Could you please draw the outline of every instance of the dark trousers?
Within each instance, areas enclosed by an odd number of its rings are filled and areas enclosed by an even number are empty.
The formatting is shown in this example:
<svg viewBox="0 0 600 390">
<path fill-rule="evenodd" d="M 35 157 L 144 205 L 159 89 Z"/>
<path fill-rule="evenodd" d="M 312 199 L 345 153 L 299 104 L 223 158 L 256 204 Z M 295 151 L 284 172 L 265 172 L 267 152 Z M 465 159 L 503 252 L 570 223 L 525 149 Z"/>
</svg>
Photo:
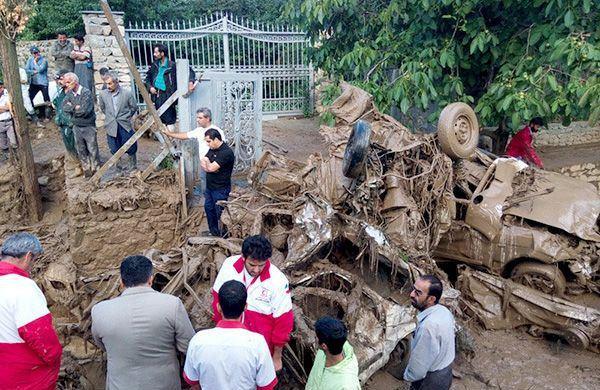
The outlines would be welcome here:
<svg viewBox="0 0 600 390">
<path fill-rule="evenodd" d="M 48 85 L 44 85 L 30 84 L 28 92 L 29 98 L 31 102 L 33 108 L 35 113 L 36 109 L 34 103 L 34 99 L 37 94 L 41 91 L 45 103 L 50 103 L 50 99 L 49 94 Z M 47 117 L 46 109 L 47 111 L 47 106 L 45 106 L 40 109 L 42 117 Z"/>
<path fill-rule="evenodd" d="M 160 116 L 161 122 L 166 125 L 170 125 L 175 124 L 177 120 L 176 101 L 171 104 L 167 110 Z M 159 91 L 158 95 L 152 95 L 155 106 L 157 110 L 168 100 L 171 95 L 167 95 L 164 91 Z"/>
<path fill-rule="evenodd" d="M 411 383 L 410 390 L 449 390 L 452 382 L 452 371 L 451 364 L 445 368 L 438 371 L 428 372 L 424 379 Z"/>
<path fill-rule="evenodd" d="M 207 188 L 205 192 L 205 201 L 204 205 L 205 211 L 207 218 L 210 234 L 217 236 L 221 236 L 221 231 L 219 227 L 219 222 L 220 218 L 223 208 L 215 203 L 218 201 L 227 200 L 231 190 L 231 186 L 226 188 L 212 190 Z"/>
<path fill-rule="evenodd" d="M 117 133 L 115 137 L 111 136 L 107 134 L 107 141 L 110 152 L 114 155 L 131 137 L 134 133 L 133 131 L 129 132 L 123 128 L 120 124 L 117 124 Z M 135 155 L 137 151 L 137 141 L 125 152 L 130 155 Z"/>
</svg>

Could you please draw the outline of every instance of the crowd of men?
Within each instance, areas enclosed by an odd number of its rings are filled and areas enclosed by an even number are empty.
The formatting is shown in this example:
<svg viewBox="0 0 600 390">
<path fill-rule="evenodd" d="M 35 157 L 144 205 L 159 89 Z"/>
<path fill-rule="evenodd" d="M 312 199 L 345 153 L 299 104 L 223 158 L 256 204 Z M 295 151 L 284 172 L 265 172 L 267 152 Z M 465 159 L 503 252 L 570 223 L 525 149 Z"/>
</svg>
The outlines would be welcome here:
<svg viewBox="0 0 600 390">
<path fill-rule="evenodd" d="M 195 331 L 182 301 L 178 297 L 153 290 L 153 264 L 148 258 L 138 255 L 125 257 L 120 266 L 121 293 L 118 297 L 97 303 L 91 310 L 91 331 L 95 344 L 107 354 L 106 389 L 181 389 L 181 378 L 194 389 L 216 390 L 237 389 L 273 389 L 278 382 L 277 375 L 282 369 L 282 351 L 290 339 L 294 321 L 290 287 L 287 277 L 270 260 L 272 248 L 267 238 L 257 235 L 248 237 L 243 241 L 241 254 L 227 258 L 221 267 L 212 288 L 214 328 Z M 11 235 L 3 241 L 0 254 L 0 362 L 0 389 L 54 389 L 58 379 L 62 350 L 44 295 L 28 274 L 43 251 L 40 241 L 33 234 L 22 232 Z M 419 312 L 408 365 L 404 376 L 411 384 L 411 389 L 449 389 L 452 381 L 451 365 L 454 359 L 454 319 L 448 309 L 438 303 L 443 290 L 440 280 L 433 275 L 424 275 L 416 280 L 410 295 L 411 302 Z M 306 384 L 306 390 L 349 390 L 360 389 L 358 360 L 348 340 L 348 330 L 341 320 L 330 317 L 321 317 L 313 324 L 319 348 Z M 179 357 L 184 357 L 182 370 Z"/>
</svg>

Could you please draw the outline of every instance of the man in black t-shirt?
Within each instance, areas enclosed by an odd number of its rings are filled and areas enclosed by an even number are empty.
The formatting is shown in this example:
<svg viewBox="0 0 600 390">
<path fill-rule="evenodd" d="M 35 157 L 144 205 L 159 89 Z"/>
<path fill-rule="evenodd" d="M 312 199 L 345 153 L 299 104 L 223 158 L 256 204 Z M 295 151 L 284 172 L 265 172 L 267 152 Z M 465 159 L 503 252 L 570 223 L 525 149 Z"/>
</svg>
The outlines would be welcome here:
<svg viewBox="0 0 600 390">
<path fill-rule="evenodd" d="M 222 211 L 222 207 L 218 206 L 216 202 L 222 200 L 227 200 L 231 189 L 231 177 L 234 165 L 235 159 L 233 151 L 227 144 L 222 141 L 222 137 L 218 130 L 214 129 L 208 129 L 205 133 L 205 140 L 210 149 L 206 155 L 200 158 L 201 167 L 206 173 L 205 210 L 209 227 L 210 234 L 214 236 L 222 236 L 222 232 L 219 226 L 219 222 Z"/>
</svg>

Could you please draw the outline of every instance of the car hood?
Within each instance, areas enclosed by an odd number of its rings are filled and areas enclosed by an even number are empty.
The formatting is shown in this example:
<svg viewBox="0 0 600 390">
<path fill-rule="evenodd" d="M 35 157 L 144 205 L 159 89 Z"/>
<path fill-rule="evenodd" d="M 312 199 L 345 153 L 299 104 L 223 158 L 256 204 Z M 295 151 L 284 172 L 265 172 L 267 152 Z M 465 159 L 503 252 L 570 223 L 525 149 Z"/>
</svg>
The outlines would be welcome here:
<svg viewBox="0 0 600 390">
<path fill-rule="evenodd" d="M 554 227 L 575 235 L 582 239 L 600 242 L 600 235 L 598 231 L 598 218 L 600 214 L 600 195 L 594 186 L 586 182 L 553 172 L 538 170 L 536 174 L 536 179 L 535 183 L 538 190 L 547 190 L 548 192 L 520 202 L 504 210 L 504 214 L 513 215 Z"/>
</svg>

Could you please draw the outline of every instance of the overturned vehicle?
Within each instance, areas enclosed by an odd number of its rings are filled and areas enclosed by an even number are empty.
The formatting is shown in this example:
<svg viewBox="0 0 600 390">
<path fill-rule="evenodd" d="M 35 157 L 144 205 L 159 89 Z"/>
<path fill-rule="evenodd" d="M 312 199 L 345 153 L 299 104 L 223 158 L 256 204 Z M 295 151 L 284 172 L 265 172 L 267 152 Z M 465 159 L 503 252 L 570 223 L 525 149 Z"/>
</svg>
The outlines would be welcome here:
<svg viewBox="0 0 600 390">
<path fill-rule="evenodd" d="M 434 243 L 433 254 L 438 262 L 461 262 L 510 279 L 543 292 L 559 296 L 589 292 L 600 293 L 600 195 L 593 185 L 567 176 L 530 167 L 522 161 L 512 158 L 499 158 L 477 149 L 478 125 L 475 113 L 467 104 L 453 103 L 446 107 L 440 114 L 437 138 L 441 150 L 453 160 L 445 192 L 436 214 L 447 216 L 452 222 L 439 225 L 439 242 Z M 418 161 L 423 168 L 409 177 L 398 166 L 397 152 L 406 154 L 415 144 L 389 137 L 381 137 L 378 122 L 359 120 L 354 126 L 344 155 L 344 174 L 359 181 L 372 180 L 366 166 L 376 160 L 383 166 L 381 177 L 385 177 L 385 187 L 382 191 L 383 211 L 388 212 L 396 208 L 395 215 L 402 220 L 411 216 L 431 220 L 430 215 L 415 215 L 412 211 L 416 205 L 406 201 L 406 190 L 415 184 L 413 179 L 425 173 L 424 168 L 433 169 L 426 162 Z"/>
</svg>

